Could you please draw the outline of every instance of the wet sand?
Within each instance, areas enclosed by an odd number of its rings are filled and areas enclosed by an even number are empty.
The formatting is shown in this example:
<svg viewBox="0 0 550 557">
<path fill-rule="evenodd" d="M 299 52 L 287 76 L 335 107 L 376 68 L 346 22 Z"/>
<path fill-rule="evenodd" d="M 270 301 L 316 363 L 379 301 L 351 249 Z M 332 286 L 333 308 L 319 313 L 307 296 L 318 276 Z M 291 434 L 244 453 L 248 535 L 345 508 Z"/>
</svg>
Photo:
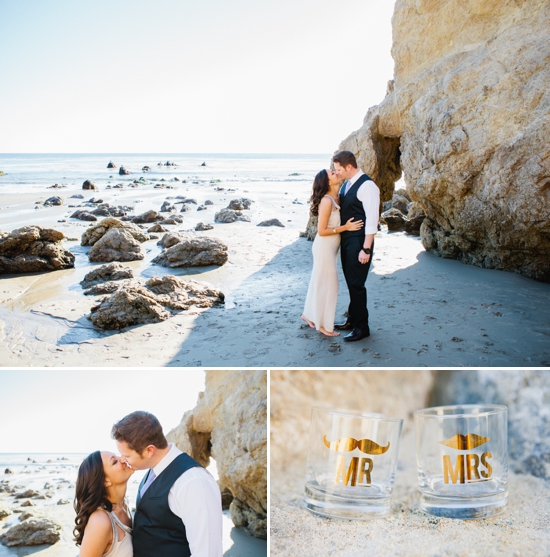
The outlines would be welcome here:
<svg viewBox="0 0 550 557">
<path fill-rule="evenodd" d="M 6 232 L 29 223 L 56 228 L 75 240 L 64 243 L 76 256 L 76 269 L 23 276 L 3 276 L 0 280 L 0 362 L 2 366 L 46 367 L 50 366 L 89 367 L 105 366 L 270 367 L 550 367 L 550 286 L 512 273 L 475 268 L 456 261 L 440 259 L 424 251 L 419 238 L 383 230 L 377 235 L 374 262 L 367 282 L 371 330 L 371 337 L 351 344 L 321 335 L 300 321 L 311 269 L 311 242 L 299 237 L 307 222 L 310 183 L 306 182 L 252 182 L 248 184 L 175 184 L 172 190 L 158 190 L 149 185 L 130 190 L 83 191 L 76 188 L 3 196 L 0 214 L 0 228 Z M 88 247 L 80 246 L 80 236 L 90 223 L 67 219 L 80 200 L 68 199 L 75 192 L 114 204 L 136 204 L 135 215 L 152 208 L 158 210 L 165 198 L 181 195 L 215 202 L 206 211 L 182 213 L 184 224 L 165 227 L 171 230 L 191 230 L 199 220 L 214 224 L 214 229 L 200 233 L 221 239 L 229 245 L 229 260 L 224 266 L 187 269 L 168 269 L 150 263 L 160 251 L 155 240 L 143 244 L 147 253 L 144 261 L 126 263 L 138 277 L 172 274 L 210 283 L 222 290 L 227 298 L 224 306 L 181 313 L 161 323 L 131 327 L 121 331 L 101 331 L 85 317 L 101 297 L 84 297 L 79 282 L 96 264 L 88 263 Z M 215 224 L 213 215 L 235 198 L 252 198 L 251 223 Z M 34 210 L 35 201 L 57 194 L 65 198 L 65 206 Z M 348 297 L 342 274 L 336 321 L 344 320 Z M 277 217 L 286 227 L 256 227 L 260 221 Z"/>
</svg>

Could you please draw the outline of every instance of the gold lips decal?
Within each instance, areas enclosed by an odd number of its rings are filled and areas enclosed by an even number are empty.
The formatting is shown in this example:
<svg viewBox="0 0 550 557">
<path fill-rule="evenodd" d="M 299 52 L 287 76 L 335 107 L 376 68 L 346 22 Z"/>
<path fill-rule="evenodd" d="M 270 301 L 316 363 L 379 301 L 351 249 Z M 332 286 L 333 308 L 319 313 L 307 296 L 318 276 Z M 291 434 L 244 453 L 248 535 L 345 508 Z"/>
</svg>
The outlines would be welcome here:
<svg viewBox="0 0 550 557">
<path fill-rule="evenodd" d="M 474 434 L 469 434 L 465 436 L 461 434 L 456 435 L 443 441 L 438 442 L 438 443 L 449 447 L 454 449 L 461 450 L 467 450 L 475 448 L 482 445 L 490 440 L 491 438 L 481 436 Z"/>
<path fill-rule="evenodd" d="M 343 438 L 332 442 L 327 440 L 325 435 L 323 439 L 325 446 L 337 452 L 349 452 L 357 448 L 364 453 L 374 455 L 380 455 L 385 453 L 390 447 L 390 442 L 384 447 L 371 440 L 367 439 L 357 440 L 353 438 Z"/>
</svg>

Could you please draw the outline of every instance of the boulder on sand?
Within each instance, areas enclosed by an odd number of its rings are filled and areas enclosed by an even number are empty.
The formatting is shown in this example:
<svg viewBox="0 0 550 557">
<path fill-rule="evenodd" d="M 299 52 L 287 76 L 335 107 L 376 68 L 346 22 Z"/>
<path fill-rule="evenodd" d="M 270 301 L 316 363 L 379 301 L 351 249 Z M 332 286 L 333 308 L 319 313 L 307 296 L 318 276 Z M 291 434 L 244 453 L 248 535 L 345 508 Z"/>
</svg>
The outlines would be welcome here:
<svg viewBox="0 0 550 557">
<path fill-rule="evenodd" d="M 112 228 L 100 238 L 92 247 L 88 255 L 90 261 L 97 262 L 127 261 L 131 261 L 144 259 L 145 254 L 139 241 L 135 239 L 129 231 L 123 228 Z"/>
<path fill-rule="evenodd" d="M 133 223 L 154 223 L 160 221 L 165 218 L 157 212 L 153 210 L 149 210 L 139 215 L 135 216 L 132 220 Z"/>
<path fill-rule="evenodd" d="M 165 236 L 157 243 L 166 249 L 151 262 L 167 267 L 192 267 L 214 265 L 222 265 L 226 263 L 228 259 L 227 249 L 229 248 L 219 239 L 189 233 L 169 234 L 163 235 Z"/>
<path fill-rule="evenodd" d="M 193 306 L 201 308 L 208 308 L 223 303 L 225 295 L 219 290 L 206 284 L 191 280 L 183 280 L 174 276 L 169 275 L 161 277 L 153 277 L 145 282 L 142 278 L 131 281 L 122 281 L 119 288 L 110 295 L 102 300 L 99 305 L 92 307 L 89 319 L 98 327 L 110 330 L 116 330 L 135 325 L 160 322 L 169 318 L 173 313 L 186 310 Z M 107 282 L 105 286 L 112 284 Z"/>
<path fill-rule="evenodd" d="M 59 541 L 63 527 L 58 521 L 48 518 L 42 518 L 38 519 L 30 518 L 12 527 L 0 537 L 1 543 L 8 547 L 21 546 L 52 545 Z"/>
<path fill-rule="evenodd" d="M 96 185 L 92 182 L 90 180 L 86 180 L 83 182 L 82 189 L 85 190 L 96 190 L 98 189 Z"/>
<path fill-rule="evenodd" d="M 122 265 L 118 262 L 113 262 L 94 269 L 85 275 L 84 279 L 80 283 L 83 288 L 89 288 L 97 284 L 110 281 L 117 281 L 119 280 L 133 278 L 133 272 L 131 268 Z"/>
<path fill-rule="evenodd" d="M 112 228 L 123 228 L 133 236 L 137 241 L 142 242 L 149 240 L 150 238 L 140 227 L 128 222 L 123 222 L 116 218 L 110 217 L 104 219 L 96 225 L 90 227 L 82 234 L 81 243 L 82 246 L 92 246 Z"/>
<path fill-rule="evenodd" d="M 250 222 L 251 220 L 249 216 L 243 215 L 240 210 L 233 210 L 228 208 L 224 208 L 215 214 L 215 222 L 224 223 L 232 223 L 237 221 Z"/>
<path fill-rule="evenodd" d="M 0 233 L 0 274 L 14 274 L 60 270 L 74 267 L 75 256 L 61 245 L 65 236 L 62 232 L 52 229 L 47 229 L 37 226 L 27 226 L 8 233 Z"/>
</svg>

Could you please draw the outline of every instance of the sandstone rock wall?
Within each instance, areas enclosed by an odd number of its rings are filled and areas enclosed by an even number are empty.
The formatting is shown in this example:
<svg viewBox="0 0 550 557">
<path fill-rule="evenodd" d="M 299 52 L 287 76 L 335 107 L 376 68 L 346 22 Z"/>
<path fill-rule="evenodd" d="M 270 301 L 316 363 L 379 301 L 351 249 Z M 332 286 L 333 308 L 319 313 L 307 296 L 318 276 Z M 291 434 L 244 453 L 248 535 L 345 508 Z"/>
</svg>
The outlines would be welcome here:
<svg viewBox="0 0 550 557">
<path fill-rule="evenodd" d="M 204 465 L 208 464 L 210 456 L 215 459 L 219 476 L 219 484 L 222 491 L 229 490 L 233 496 L 230 509 L 232 519 L 236 526 L 245 528 L 254 536 L 264 539 L 267 535 L 267 375 L 265 371 L 206 371 L 205 392 L 199 396 L 196 408 L 185 414 L 180 425 L 169 433 L 167 438 Z"/>
<path fill-rule="evenodd" d="M 382 103 L 369 110 L 362 127 L 343 141 L 339 148 L 354 151 L 360 165 L 380 186 L 383 201 L 390 200 L 394 184 L 403 170 L 410 198 L 419 204 L 427 216 L 421 228 L 423 246 L 435 254 L 483 267 L 514 271 L 539 280 L 550 281 L 550 194 L 550 3 L 546 0 L 397 0 L 392 21 L 393 35 L 394 78 Z"/>
<path fill-rule="evenodd" d="M 509 447 L 509 466 L 516 473 L 529 474 L 546 479 L 550 479 L 550 371 L 507 370 L 411 371 L 388 370 L 318 371 L 305 370 L 301 371 L 271 371 L 270 392 L 271 482 L 277 482 L 278 476 L 305 474 L 307 447 L 312 406 L 332 407 L 379 412 L 392 417 L 404 418 L 403 437 L 409 437 L 414 429 L 412 412 L 423 407 L 451 404 L 503 404 L 508 407 Z"/>
<path fill-rule="evenodd" d="M 433 375 L 431 371 L 389 371 L 371 370 L 367 371 L 303 370 L 270 371 L 270 431 L 271 447 L 270 460 L 272 481 L 277 474 L 292 469 L 305 473 L 311 414 L 312 406 L 344 408 L 383 413 L 388 416 L 406 419 L 404 431 L 412 430 L 412 412 L 427 405 L 429 395 L 433 382 Z"/>
</svg>

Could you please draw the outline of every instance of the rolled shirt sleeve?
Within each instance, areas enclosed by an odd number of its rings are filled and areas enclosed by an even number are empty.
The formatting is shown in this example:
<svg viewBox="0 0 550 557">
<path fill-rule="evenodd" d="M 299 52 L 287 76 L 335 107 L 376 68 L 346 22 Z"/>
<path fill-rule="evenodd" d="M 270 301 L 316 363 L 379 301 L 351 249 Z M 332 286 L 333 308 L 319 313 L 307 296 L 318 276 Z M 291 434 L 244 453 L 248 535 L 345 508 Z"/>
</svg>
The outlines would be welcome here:
<svg viewBox="0 0 550 557">
<path fill-rule="evenodd" d="M 169 493 L 168 500 L 169 506 L 173 513 L 180 517 L 184 523 L 192 557 L 223 557 L 222 530 L 222 519 L 221 496 L 219 486 L 209 472 L 202 468 L 195 467 L 185 472 L 173 485 Z"/>
<path fill-rule="evenodd" d="M 357 198 L 362 202 L 366 216 L 365 229 L 364 228 L 365 235 L 372 234 L 376 234 L 378 231 L 380 196 L 380 192 L 378 187 L 372 180 L 368 180 L 360 186 L 357 192 Z"/>
</svg>

